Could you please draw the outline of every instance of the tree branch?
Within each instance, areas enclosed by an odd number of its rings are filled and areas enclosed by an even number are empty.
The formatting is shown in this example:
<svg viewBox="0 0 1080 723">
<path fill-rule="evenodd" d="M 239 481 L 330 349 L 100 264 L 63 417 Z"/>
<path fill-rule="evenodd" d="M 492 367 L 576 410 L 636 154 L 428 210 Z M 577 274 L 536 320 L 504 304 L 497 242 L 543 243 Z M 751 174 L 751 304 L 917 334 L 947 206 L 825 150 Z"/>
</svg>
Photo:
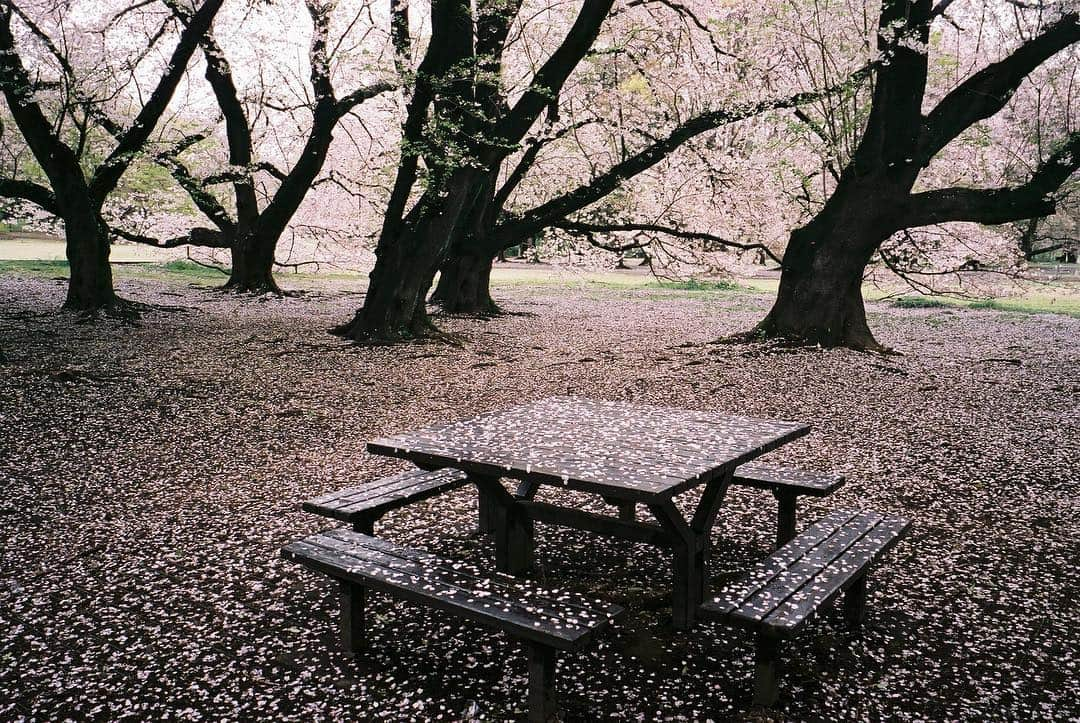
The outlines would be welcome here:
<svg viewBox="0 0 1080 723">
<path fill-rule="evenodd" d="M 0 197 L 21 199 L 32 203 L 54 216 L 60 216 L 61 212 L 56 202 L 56 197 L 50 189 L 30 181 L 16 179 L 0 178 Z"/>
<path fill-rule="evenodd" d="M 131 125 L 120 137 L 118 144 L 95 172 L 89 186 L 92 197 L 100 202 L 112 191 L 139 151 L 143 148 L 168 105 L 178 84 L 186 72 L 188 63 L 203 37 L 208 33 L 215 16 L 224 0 L 204 0 L 203 4 L 190 18 L 183 30 L 162 77 Z"/>
<path fill-rule="evenodd" d="M 616 165 L 587 184 L 546 202 L 499 225 L 495 234 L 501 239 L 505 236 L 510 246 L 517 242 L 509 240 L 525 237 L 537 232 L 551 223 L 582 209 L 607 195 L 627 179 L 655 165 L 684 143 L 705 132 L 773 110 L 793 107 L 822 98 L 860 81 L 867 76 L 873 66 L 867 65 L 840 84 L 823 90 L 803 92 L 779 99 L 773 99 L 739 107 L 708 112 L 692 118 L 674 129 L 668 136 L 657 141 Z"/>
<path fill-rule="evenodd" d="M 1073 12 L 1065 15 L 1045 29 L 1043 33 L 1026 42 L 1004 59 L 979 71 L 945 96 L 924 119 L 918 146 L 919 159 L 924 167 L 946 145 L 972 124 L 989 117 L 1001 110 L 1028 74 L 1053 55 L 1080 40 L 1080 14 Z"/>
<path fill-rule="evenodd" d="M 1063 145 L 1038 167 L 1027 183 L 1014 187 L 991 189 L 952 188 L 929 191 L 910 195 L 906 211 L 899 216 L 900 228 L 959 221 L 968 221 L 986 224 L 999 224 L 1050 215 L 1055 212 L 1056 204 L 1052 194 L 1080 168 L 1080 131 L 1074 131 Z"/>
<path fill-rule="evenodd" d="M 187 234 L 163 240 L 113 227 L 109 227 L 110 232 L 117 237 L 140 244 L 166 249 L 189 245 L 202 247 L 227 249 L 231 247 L 231 242 L 229 237 L 217 230 L 200 227 L 193 228 Z"/>
<path fill-rule="evenodd" d="M 520 142 L 542 111 L 557 97 L 570 74 L 592 46 L 598 35 L 601 27 L 615 0 L 585 0 L 573 25 L 561 44 L 536 73 L 529 87 L 510 111 L 498 130 L 502 147 L 495 150 L 496 157 L 506 156 L 510 147 Z"/>
<path fill-rule="evenodd" d="M 658 224 L 644 223 L 591 223 L 563 220 L 552 223 L 551 226 L 569 231 L 584 233 L 596 233 L 630 231 L 642 231 L 663 234 L 679 238 L 693 240 L 704 240 L 717 245 L 742 251 L 759 250 L 776 263 L 782 264 L 782 259 L 778 257 L 765 245 L 758 243 L 747 244 L 733 241 L 705 232 L 688 231 Z"/>
</svg>

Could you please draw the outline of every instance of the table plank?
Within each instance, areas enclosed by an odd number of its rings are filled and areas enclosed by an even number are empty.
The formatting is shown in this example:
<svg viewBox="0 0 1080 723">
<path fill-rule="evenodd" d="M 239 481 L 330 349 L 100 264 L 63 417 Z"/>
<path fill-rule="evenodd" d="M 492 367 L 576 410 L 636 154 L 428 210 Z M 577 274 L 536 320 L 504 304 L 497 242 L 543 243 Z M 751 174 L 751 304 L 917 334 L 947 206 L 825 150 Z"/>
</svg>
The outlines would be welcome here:
<svg viewBox="0 0 1080 723">
<path fill-rule="evenodd" d="M 555 397 L 372 441 L 367 445 L 370 452 L 409 459 L 423 465 L 455 467 L 478 474 L 495 475 L 607 494 L 614 498 L 646 502 L 667 498 L 732 471 L 735 467 L 810 431 L 805 424 L 628 403 L 568 397 Z"/>
</svg>

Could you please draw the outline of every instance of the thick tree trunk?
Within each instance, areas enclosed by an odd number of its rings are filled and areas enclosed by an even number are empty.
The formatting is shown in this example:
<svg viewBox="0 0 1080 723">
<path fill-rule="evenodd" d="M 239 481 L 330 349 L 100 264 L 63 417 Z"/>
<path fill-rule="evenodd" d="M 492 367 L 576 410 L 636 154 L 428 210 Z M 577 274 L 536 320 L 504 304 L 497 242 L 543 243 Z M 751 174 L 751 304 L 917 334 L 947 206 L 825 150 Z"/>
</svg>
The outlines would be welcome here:
<svg viewBox="0 0 1080 723">
<path fill-rule="evenodd" d="M 493 261 L 492 256 L 481 254 L 451 254 L 441 266 L 439 281 L 431 298 L 432 303 L 438 303 L 446 312 L 455 314 L 494 315 L 500 311 L 490 294 L 490 278 Z"/>
<path fill-rule="evenodd" d="M 269 238 L 252 234 L 247 234 L 237 239 L 231 250 L 232 264 L 230 276 L 224 288 L 240 292 L 260 294 L 271 293 L 280 295 L 282 293 L 273 276 L 273 269 L 275 258 L 276 238 Z"/>
<path fill-rule="evenodd" d="M 118 300 L 113 288 L 113 282 L 109 260 L 110 246 L 108 231 L 92 211 L 73 213 L 65 217 L 66 254 L 70 269 L 70 277 L 67 296 L 64 307 L 78 311 L 95 311 L 114 307 Z"/>
<path fill-rule="evenodd" d="M 850 223 L 852 216 L 841 213 L 845 223 L 831 224 L 819 217 L 806 226 L 793 232 L 785 253 L 778 294 L 771 311 L 752 333 L 759 336 L 784 338 L 793 341 L 830 347 L 840 346 L 873 351 L 887 351 L 875 339 L 868 326 L 861 288 L 865 269 L 875 249 L 889 235 L 887 231 L 866 221 L 858 225 Z"/>
<path fill-rule="evenodd" d="M 349 323 L 334 328 L 331 332 L 356 341 L 397 341 L 418 338 L 435 331 L 427 315 L 424 298 L 435 274 L 435 262 L 429 243 L 424 243 L 415 238 L 416 234 L 410 234 L 398 242 L 377 250 L 376 264 L 369 276 L 369 285 L 363 306 Z"/>
</svg>

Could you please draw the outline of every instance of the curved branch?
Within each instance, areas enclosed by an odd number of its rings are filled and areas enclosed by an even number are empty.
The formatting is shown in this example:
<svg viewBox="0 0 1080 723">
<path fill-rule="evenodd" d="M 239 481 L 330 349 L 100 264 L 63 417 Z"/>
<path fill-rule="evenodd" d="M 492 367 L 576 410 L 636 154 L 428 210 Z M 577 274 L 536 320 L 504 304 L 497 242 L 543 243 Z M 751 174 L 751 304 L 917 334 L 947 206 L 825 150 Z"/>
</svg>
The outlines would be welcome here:
<svg viewBox="0 0 1080 723">
<path fill-rule="evenodd" d="M 621 223 L 611 224 L 578 222 L 567 220 L 551 223 L 553 227 L 575 232 L 586 233 L 632 231 L 643 231 L 664 234 L 678 238 L 694 240 L 704 240 L 718 245 L 743 251 L 759 250 L 776 263 L 782 264 L 782 258 L 778 257 L 766 246 L 760 243 L 752 243 L 748 244 L 737 242 L 704 232 L 687 231 L 658 224 L 642 223 Z"/>
<path fill-rule="evenodd" d="M 901 228 L 960 221 L 968 221 L 991 225 L 1050 215 L 1055 212 L 1056 202 L 1052 196 L 1080 167 L 1080 131 L 1074 131 L 1063 145 L 1038 167 L 1027 183 L 1014 187 L 991 189 L 948 188 L 909 195 L 906 210 L 899 217 Z"/>
<path fill-rule="evenodd" d="M 972 124 L 991 116 L 1001 110 L 1026 77 L 1037 67 L 1053 55 L 1080 40 L 1080 14 L 1073 12 L 1063 16 L 1039 35 L 1026 42 L 1004 59 L 979 71 L 945 96 L 925 118 L 919 140 L 919 152 L 922 165 L 926 165 L 946 145 Z"/>
<path fill-rule="evenodd" d="M 45 211 L 55 216 L 61 216 L 60 211 L 57 205 L 56 198 L 52 191 L 46 187 L 30 181 L 16 179 L 0 178 L 0 197 L 19 199 L 31 202 Z"/>
<path fill-rule="evenodd" d="M 166 239 L 159 239 L 118 228 L 110 227 L 110 233 L 122 239 L 141 244 L 166 249 L 189 245 L 210 248 L 217 248 L 226 249 L 231 248 L 230 238 L 219 231 L 202 227 L 192 228 L 187 234 Z"/>
</svg>

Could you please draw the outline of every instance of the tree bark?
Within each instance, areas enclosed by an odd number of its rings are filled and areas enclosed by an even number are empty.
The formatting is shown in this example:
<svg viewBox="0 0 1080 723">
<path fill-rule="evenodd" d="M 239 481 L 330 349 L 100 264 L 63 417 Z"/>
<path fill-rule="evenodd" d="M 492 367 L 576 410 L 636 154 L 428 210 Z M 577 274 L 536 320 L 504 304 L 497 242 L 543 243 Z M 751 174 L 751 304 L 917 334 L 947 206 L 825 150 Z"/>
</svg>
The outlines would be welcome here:
<svg viewBox="0 0 1080 723">
<path fill-rule="evenodd" d="M 397 243 L 386 245 L 376 250 L 377 262 L 369 276 L 369 288 L 362 307 L 350 322 L 332 329 L 332 333 L 357 341 L 398 341 L 426 336 L 434 330 L 427 315 L 424 299 L 435 272 L 435 266 L 423 263 L 423 259 L 432 257 L 432 251 L 414 251 L 431 246 L 414 232 L 398 239 Z"/>
<path fill-rule="evenodd" d="M 1020 249 L 1026 261 L 1032 261 L 1039 252 L 1035 247 L 1035 241 L 1037 229 L 1040 219 L 1036 216 L 1028 221 L 1020 239 Z"/>
<path fill-rule="evenodd" d="M 490 294 L 490 278 L 494 256 L 481 254 L 463 253 L 450 255 L 440 268 L 440 279 L 430 300 L 434 303 L 438 303 L 447 313 L 489 316 L 499 314 L 500 310 Z"/>
<path fill-rule="evenodd" d="M 110 245 L 108 230 L 93 211 L 81 213 L 74 212 L 64 215 L 66 245 L 66 255 L 71 269 L 65 308 L 80 311 L 91 312 L 116 306 L 118 300 L 113 288 L 111 269 L 109 261 Z"/>
<path fill-rule="evenodd" d="M 841 346 L 864 350 L 882 352 L 888 350 L 874 338 L 867 323 L 861 288 L 865 268 L 878 245 L 891 235 L 893 228 L 847 204 L 836 203 L 804 227 L 795 230 L 791 235 L 785 256 L 777 297 L 769 313 L 750 335 L 783 338 L 803 343 L 832 347 Z"/>
<path fill-rule="evenodd" d="M 254 234 L 246 234 L 236 239 L 231 249 L 232 264 L 230 276 L 224 288 L 235 291 L 259 294 L 271 293 L 280 295 L 282 293 L 274 278 L 273 271 L 277 237 L 267 237 Z"/>
</svg>

